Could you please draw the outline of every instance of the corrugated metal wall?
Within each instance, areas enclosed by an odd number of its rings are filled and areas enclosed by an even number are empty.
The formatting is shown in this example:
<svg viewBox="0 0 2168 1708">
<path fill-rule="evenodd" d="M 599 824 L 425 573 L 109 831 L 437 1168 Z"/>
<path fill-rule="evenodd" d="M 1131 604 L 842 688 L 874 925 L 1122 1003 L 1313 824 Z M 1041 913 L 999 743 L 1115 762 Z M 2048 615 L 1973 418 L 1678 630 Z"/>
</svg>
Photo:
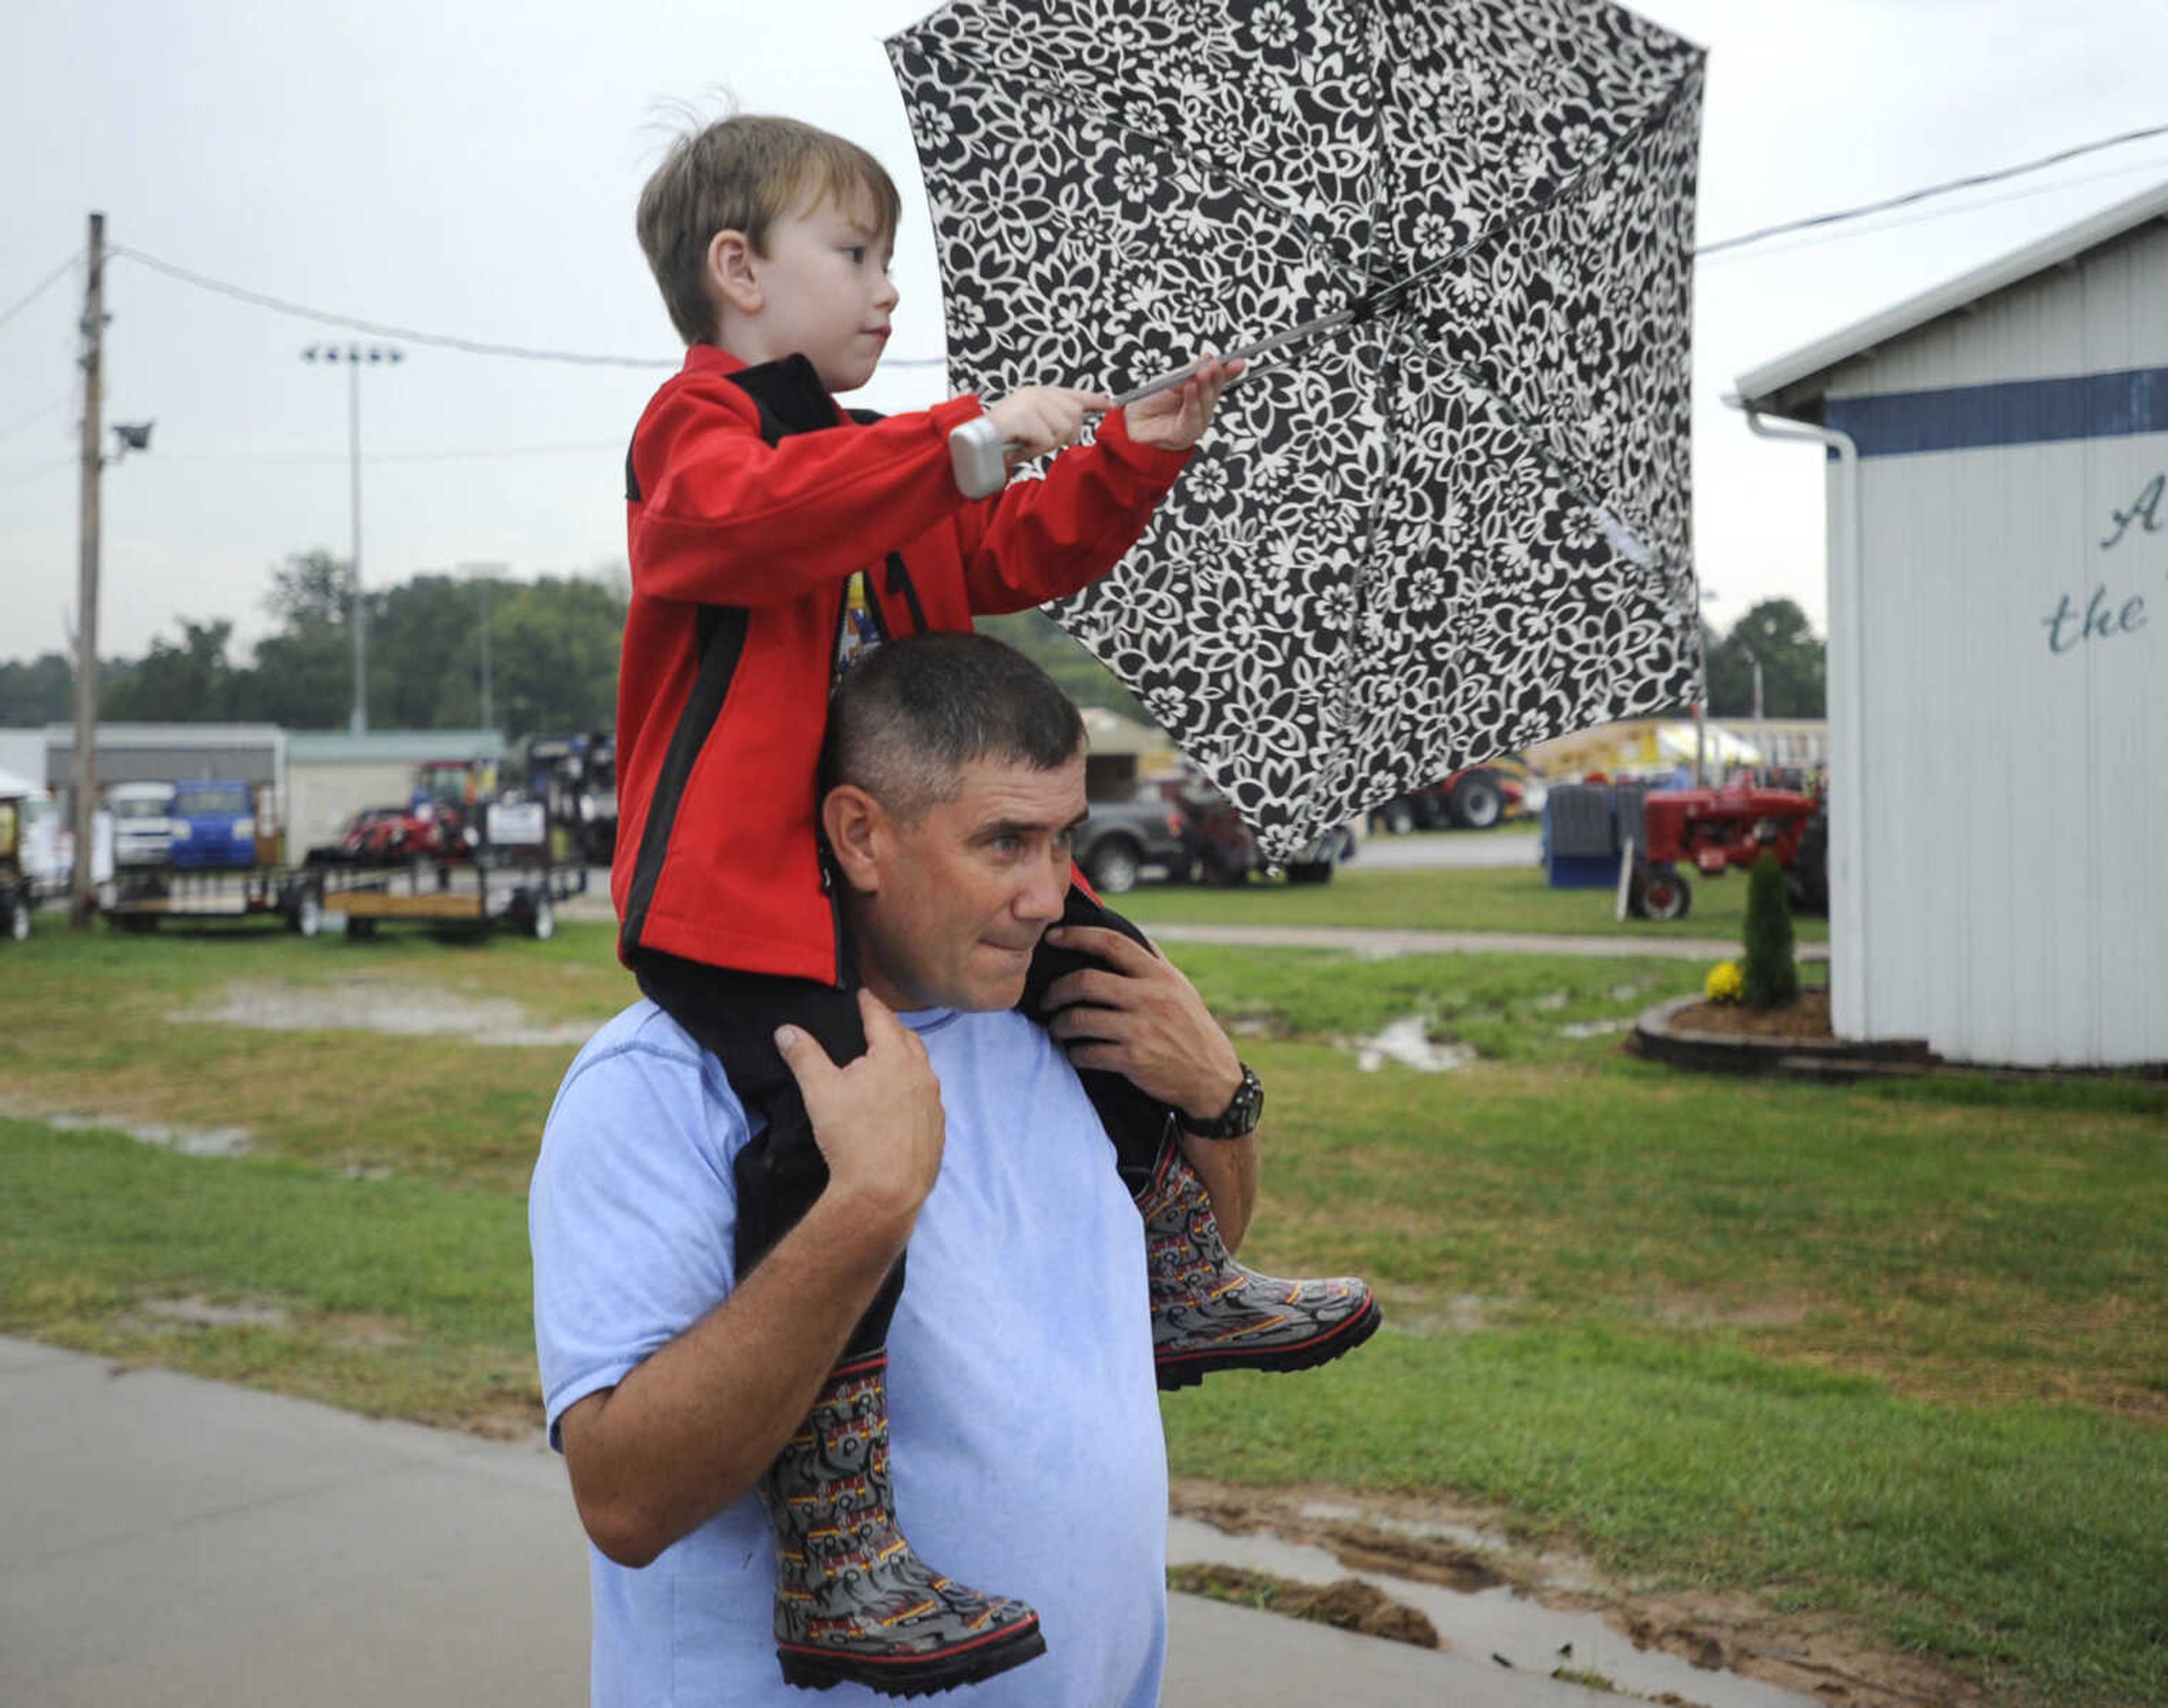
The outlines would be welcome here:
<svg viewBox="0 0 2168 1708">
<path fill-rule="evenodd" d="M 1859 469 L 1862 570 L 1857 608 L 1831 602 L 1831 723 L 1858 715 L 1857 774 L 1834 778 L 1833 813 L 1863 814 L 1860 872 L 1833 873 L 1833 956 L 1860 968 L 1836 987 L 1839 1031 L 1862 1037 L 1921 1037 L 1950 1058 L 2042 1065 L 2168 1061 L 2168 496 L 2108 547 L 2116 522 L 2168 468 L 2168 431 L 1910 453 L 1862 455 Z M 1838 427 L 1868 421 L 1893 395 L 1995 385 L 1963 406 L 1994 414 L 1962 430 L 2022 442 L 2090 390 L 2011 385 L 2168 368 L 2168 227 L 2155 225 L 1844 365 L 1831 375 L 1828 420 Z M 1831 464 L 1832 526 L 1842 517 L 1840 464 Z"/>
</svg>

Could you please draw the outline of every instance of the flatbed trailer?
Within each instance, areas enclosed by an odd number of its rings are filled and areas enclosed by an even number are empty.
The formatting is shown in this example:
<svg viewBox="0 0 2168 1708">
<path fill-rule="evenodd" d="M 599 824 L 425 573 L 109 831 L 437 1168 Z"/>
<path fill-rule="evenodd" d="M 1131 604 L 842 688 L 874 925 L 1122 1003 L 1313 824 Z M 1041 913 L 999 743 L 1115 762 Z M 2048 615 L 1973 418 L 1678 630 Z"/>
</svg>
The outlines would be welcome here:
<svg viewBox="0 0 2168 1708">
<path fill-rule="evenodd" d="M 267 865 L 229 870 L 162 868 L 125 873 L 102 890 L 99 910 L 109 923 L 125 931 L 148 933 L 168 920 L 199 924 L 274 920 L 306 937 L 319 935 L 323 925 L 325 888 L 321 874 L 307 869 Z"/>
<path fill-rule="evenodd" d="M 442 931 L 479 933 L 508 926 L 539 939 L 554 936 L 556 904 L 587 888 L 586 864 L 554 860 L 547 814 L 541 802 L 491 802 L 483 815 L 482 835 L 471 851 L 456 858 L 422 857 L 391 867 L 371 867 L 339 861 L 332 851 L 316 850 L 310 870 L 321 879 L 323 910 L 343 915 L 344 935 L 355 939 L 370 937 L 385 923 L 423 924 Z"/>
</svg>

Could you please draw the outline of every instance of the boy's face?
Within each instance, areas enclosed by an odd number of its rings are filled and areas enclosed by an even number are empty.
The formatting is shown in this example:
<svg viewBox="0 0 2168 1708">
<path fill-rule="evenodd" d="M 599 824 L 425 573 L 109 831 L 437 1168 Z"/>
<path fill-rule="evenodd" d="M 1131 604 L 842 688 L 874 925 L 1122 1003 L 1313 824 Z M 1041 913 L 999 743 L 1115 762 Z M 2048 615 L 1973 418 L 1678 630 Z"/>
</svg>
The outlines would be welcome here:
<svg viewBox="0 0 2168 1708">
<path fill-rule="evenodd" d="M 827 195 L 769 225 L 764 254 L 747 257 L 759 306 L 733 312 L 726 297 L 722 321 L 725 347 L 752 364 L 800 353 L 810 361 L 831 393 L 853 391 L 870 379 L 885 347 L 899 294 L 887 275 L 894 241 L 881 232 L 871 197 L 860 190 L 840 201 Z"/>
</svg>

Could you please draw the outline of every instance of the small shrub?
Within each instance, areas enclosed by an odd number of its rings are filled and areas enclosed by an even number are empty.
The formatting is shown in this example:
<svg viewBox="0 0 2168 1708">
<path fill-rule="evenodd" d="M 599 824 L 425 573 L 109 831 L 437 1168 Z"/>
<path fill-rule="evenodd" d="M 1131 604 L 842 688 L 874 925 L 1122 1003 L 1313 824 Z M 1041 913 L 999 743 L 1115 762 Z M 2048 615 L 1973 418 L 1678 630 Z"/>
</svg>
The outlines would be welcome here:
<svg viewBox="0 0 2168 1708">
<path fill-rule="evenodd" d="M 1783 868 L 1773 852 L 1763 851 L 1751 869 L 1744 927 L 1744 985 L 1746 999 L 1754 1007 L 1765 1010 L 1795 1001 L 1799 991 L 1790 905 Z"/>
<path fill-rule="evenodd" d="M 1707 1000 L 1719 1003 L 1735 1003 L 1740 1000 L 1744 994 L 1744 979 L 1739 964 L 1732 960 L 1719 963 L 1710 970 L 1704 982 L 1704 995 Z"/>
</svg>

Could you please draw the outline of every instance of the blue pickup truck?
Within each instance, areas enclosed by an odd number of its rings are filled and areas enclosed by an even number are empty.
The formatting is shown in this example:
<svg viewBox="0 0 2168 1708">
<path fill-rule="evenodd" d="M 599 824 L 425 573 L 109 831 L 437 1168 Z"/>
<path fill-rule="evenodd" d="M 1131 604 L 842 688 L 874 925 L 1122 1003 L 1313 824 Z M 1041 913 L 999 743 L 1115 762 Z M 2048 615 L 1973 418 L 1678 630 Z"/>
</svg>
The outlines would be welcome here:
<svg viewBox="0 0 2168 1708">
<path fill-rule="evenodd" d="M 251 868 L 257 864 L 257 800 L 252 785 L 242 780 L 207 779 L 177 782 L 168 812 L 171 866 L 177 869 L 224 870 Z"/>
</svg>

